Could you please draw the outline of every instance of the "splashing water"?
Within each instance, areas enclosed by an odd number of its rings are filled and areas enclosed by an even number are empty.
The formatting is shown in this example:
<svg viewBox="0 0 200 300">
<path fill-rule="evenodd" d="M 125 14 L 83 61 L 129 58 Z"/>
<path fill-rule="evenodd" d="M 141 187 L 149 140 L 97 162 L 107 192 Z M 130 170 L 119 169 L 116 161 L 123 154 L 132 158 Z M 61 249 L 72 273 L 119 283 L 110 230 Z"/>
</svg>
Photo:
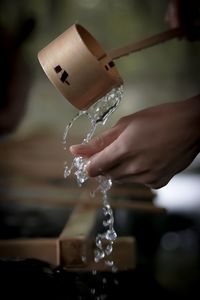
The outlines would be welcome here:
<svg viewBox="0 0 200 300">
<path fill-rule="evenodd" d="M 111 268 L 113 272 L 117 270 L 116 266 L 114 265 L 114 261 L 106 258 L 112 253 L 113 249 L 113 244 L 115 240 L 117 237 L 117 235 L 114 229 L 114 218 L 112 209 L 109 203 L 108 195 L 108 191 L 111 189 L 112 185 L 112 180 L 109 178 L 101 176 L 98 176 L 96 180 L 97 180 L 99 184 L 96 190 L 96 191 L 93 192 L 92 197 L 94 197 L 95 196 L 97 191 L 100 191 L 102 195 L 103 201 L 103 209 L 102 207 L 104 217 L 105 217 L 103 221 L 103 226 L 105 227 L 105 231 L 102 233 L 97 234 L 96 239 L 96 247 L 94 255 L 94 259 L 97 264 L 100 260 L 104 259 L 104 261 L 105 265 Z"/>
<path fill-rule="evenodd" d="M 117 270 L 116 266 L 115 266 L 113 261 L 106 258 L 112 253 L 113 247 L 113 243 L 117 236 L 117 235 L 114 229 L 114 221 L 113 212 L 109 203 L 108 192 L 112 186 L 112 180 L 109 178 L 101 176 L 97 176 L 96 179 L 98 183 L 98 188 L 90 195 L 94 197 L 98 191 L 102 194 L 103 206 L 103 212 L 105 219 L 103 222 L 103 226 L 105 227 L 105 232 L 97 234 L 96 239 L 96 249 L 94 254 L 94 258 L 95 262 L 99 262 L 100 260 L 104 259 L 105 265 L 111 268 L 113 272 Z M 90 141 L 94 134 L 98 125 L 104 125 L 108 119 L 111 114 L 115 111 L 121 100 L 123 93 L 123 86 L 120 86 L 113 89 L 102 98 L 92 105 L 88 110 L 80 111 L 78 113 L 66 127 L 64 133 L 63 137 L 63 141 L 66 150 L 66 145 L 69 131 L 73 124 L 77 120 L 84 115 L 90 121 L 91 127 L 89 131 L 86 135 L 82 142 L 82 144 L 88 143 Z M 80 187 L 86 182 L 88 178 L 85 168 L 88 160 L 80 156 L 76 156 L 73 160 L 71 165 L 69 166 L 65 163 L 64 170 L 64 177 L 67 178 L 72 172 L 76 178 L 77 183 Z"/>
</svg>

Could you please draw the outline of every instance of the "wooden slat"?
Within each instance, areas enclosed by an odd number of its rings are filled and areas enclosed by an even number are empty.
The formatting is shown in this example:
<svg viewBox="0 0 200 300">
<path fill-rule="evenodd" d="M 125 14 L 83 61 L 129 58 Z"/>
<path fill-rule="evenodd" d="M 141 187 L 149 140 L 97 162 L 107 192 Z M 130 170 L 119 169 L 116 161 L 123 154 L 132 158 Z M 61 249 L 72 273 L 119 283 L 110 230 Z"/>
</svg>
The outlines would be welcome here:
<svg viewBox="0 0 200 300">
<path fill-rule="evenodd" d="M 96 217 L 98 212 L 97 206 L 91 206 L 87 203 L 83 197 L 80 203 L 75 207 L 73 212 L 67 223 L 60 236 L 60 247 L 61 263 L 66 269 L 73 268 L 73 269 L 80 268 L 86 270 L 109 270 L 109 268 L 105 265 L 104 261 L 99 262 L 98 264 L 94 262 L 94 254 L 95 246 L 94 242 L 95 238 L 90 235 L 96 221 Z M 134 237 L 118 237 L 114 243 L 114 249 L 112 254 L 108 258 L 114 260 L 118 270 L 123 270 L 134 269 L 136 265 L 136 243 Z"/>
<path fill-rule="evenodd" d="M 48 239 L 42 238 L 44 239 L 24 239 L 0 240 L 0 256 L 3 257 L 13 257 L 24 258 L 33 258 L 46 261 L 47 262 L 54 265 L 58 265 L 60 264 L 60 260 L 59 245 L 58 239 Z"/>
<path fill-rule="evenodd" d="M 136 241 L 134 237 L 129 236 L 126 236 L 122 237 L 118 237 L 115 241 L 113 245 L 113 251 L 111 255 L 109 256 L 109 260 L 113 260 L 118 271 L 124 271 L 131 270 L 135 268 L 137 264 L 137 250 Z M 110 268 L 106 266 L 103 260 L 98 263 L 94 263 L 93 254 L 88 260 L 88 262 L 86 259 L 85 268 L 88 270 L 105 270 L 110 271 Z M 94 252 L 95 246 L 93 242 L 93 245 L 92 252 Z"/>
<path fill-rule="evenodd" d="M 60 243 L 60 248 L 61 264 L 67 268 L 85 267 L 82 257 L 86 255 L 86 253 L 90 253 L 90 244 L 88 243 L 88 239 L 95 223 L 98 210 L 98 206 L 88 206 L 86 202 L 87 196 L 83 193 L 82 193 L 79 204 L 75 207 L 69 219 L 59 237 Z"/>
<path fill-rule="evenodd" d="M 89 195 L 92 189 L 90 185 L 86 187 L 80 188 L 75 184 L 66 184 L 66 186 L 59 186 L 53 185 L 47 182 L 33 181 L 22 180 L 17 182 L 11 180 L 11 182 L 4 182 L 0 184 L 0 201 L 7 199 L 7 201 L 34 202 L 61 205 L 66 205 L 73 206 L 77 205 L 80 201 L 80 197 L 85 198 L 84 200 L 88 207 L 102 207 L 102 202 L 100 198 L 91 198 Z M 110 201 L 113 208 L 122 208 L 140 211 L 138 210 L 157 213 L 165 211 L 162 207 L 156 207 L 152 201 L 152 194 L 147 190 L 140 187 L 140 188 L 120 187 L 113 186 L 113 187 L 109 193 Z"/>
</svg>

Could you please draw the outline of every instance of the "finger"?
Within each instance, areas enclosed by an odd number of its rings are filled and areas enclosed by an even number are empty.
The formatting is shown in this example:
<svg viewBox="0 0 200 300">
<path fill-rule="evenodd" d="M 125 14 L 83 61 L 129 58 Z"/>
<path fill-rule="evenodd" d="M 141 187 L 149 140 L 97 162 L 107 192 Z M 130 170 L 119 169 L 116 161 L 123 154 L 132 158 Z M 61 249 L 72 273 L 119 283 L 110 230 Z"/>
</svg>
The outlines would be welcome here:
<svg viewBox="0 0 200 300">
<path fill-rule="evenodd" d="M 145 172 L 141 174 L 129 175 L 131 176 L 125 176 L 116 180 L 113 181 L 120 184 L 129 183 L 135 183 L 144 185 L 152 189 L 159 189 L 166 185 L 169 182 L 170 178 L 153 178 L 153 177 L 149 172 Z"/>
<path fill-rule="evenodd" d="M 127 158 L 122 161 L 111 169 L 107 171 L 105 175 L 109 175 L 112 179 L 117 180 L 117 179 L 129 176 L 143 174 L 149 172 L 149 170 L 146 166 L 143 161 L 139 161 L 136 155 L 135 157 L 131 156 L 130 158 Z"/>
<path fill-rule="evenodd" d="M 149 182 L 146 178 L 146 174 L 145 173 L 143 174 L 137 174 L 133 175 L 125 176 L 121 178 L 119 178 L 115 180 L 112 180 L 115 182 L 119 184 L 131 183 L 134 184 L 141 184 L 150 188 L 153 188 L 153 184 Z"/>
<path fill-rule="evenodd" d="M 123 158 L 123 154 L 122 149 L 118 140 L 115 140 L 113 143 L 108 146 L 98 153 L 91 157 L 90 158 L 89 162 L 86 167 L 87 174 L 91 177 L 95 177 L 99 175 L 104 175 L 108 170 L 112 168 L 116 165 L 120 163 L 120 162 Z"/>
<path fill-rule="evenodd" d="M 175 28 L 180 26 L 180 20 L 178 10 L 178 1 L 173 0 L 173 1 L 171 0 L 168 4 L 167 13 L 166 11 L 165 19 L 169 24 L 171 28 Z"/>
<path fill-rule="evenodd" d="M 86 144 L 73 145 L 70 147 L 70 151 L 72 154 L 77 156 L 77 155 L 89 157 L 99 152 L 104 149 L 104 148 L 110 144 L 118 137 L 120 133 L 117 127 L 112 127 L 114 128 L 109 129 L 99 136 L 96 137 Z"/>
</svg>

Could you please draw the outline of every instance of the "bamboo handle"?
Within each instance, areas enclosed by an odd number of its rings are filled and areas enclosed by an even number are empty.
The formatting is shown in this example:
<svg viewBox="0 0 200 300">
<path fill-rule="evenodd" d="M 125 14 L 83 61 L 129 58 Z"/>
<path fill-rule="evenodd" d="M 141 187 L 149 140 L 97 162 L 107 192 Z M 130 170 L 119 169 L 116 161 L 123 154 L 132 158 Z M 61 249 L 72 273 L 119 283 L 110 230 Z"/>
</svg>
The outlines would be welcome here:
<svg viewBox="0 0 200 300">
<path fill-rule="evenodd" d="M 181 29 L 179 28 L 175 28 L 170 30 L 169 30 L 156 35 L 150 37 L 140 41 L 130 44 L 120 48 L 114 49 L 109 51 L 109 54 L 113 60 L 117 59 L 130 54 L 153 46 L 158 44 L 172 39 L 181 36 Z"/>
</svg>

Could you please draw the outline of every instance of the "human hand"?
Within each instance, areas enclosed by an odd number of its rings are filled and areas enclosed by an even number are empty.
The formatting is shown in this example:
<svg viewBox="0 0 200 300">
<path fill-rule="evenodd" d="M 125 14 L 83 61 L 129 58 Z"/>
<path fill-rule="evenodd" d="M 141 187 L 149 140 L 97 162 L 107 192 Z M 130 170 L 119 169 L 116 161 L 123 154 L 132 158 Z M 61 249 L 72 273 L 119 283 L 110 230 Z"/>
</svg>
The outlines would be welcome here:
<svg viewBox="0 0 200 300">
<path fill-rule="evenodd" d="M 86 169 L 89 176 L 94 177 L 99 175 L 110 176 L 112 179 L 122 183 L 127 182 L 141 183 L 152 188 L 159 188 L 167 184 L 174 175 L 187 167 L 193 160 L 200 150 L 199 143 L 200 136 L 199 129 L 200 103 L 200 97 L 176 103 L 164 104 L 156 107 L 150 108 L 122 118 L 114 127 L 105 131 L 102 135 L 95 138 L 87 144 L 81 145 L 75 145 L 70 147 L 71 154 L 87 157 L 90 161 Z"/>
<path fill-rule="evenodd" d="M 179 27 L 181 30 L 181 36 L 182 38 L 186 38 L 191 41 L 200 40 L 200 1 L 198 0 L 169 0 L 168 5 L 166 13 L 166 20 L 169 24 L 171 28 L 174 28 Z"/>
</svg>

